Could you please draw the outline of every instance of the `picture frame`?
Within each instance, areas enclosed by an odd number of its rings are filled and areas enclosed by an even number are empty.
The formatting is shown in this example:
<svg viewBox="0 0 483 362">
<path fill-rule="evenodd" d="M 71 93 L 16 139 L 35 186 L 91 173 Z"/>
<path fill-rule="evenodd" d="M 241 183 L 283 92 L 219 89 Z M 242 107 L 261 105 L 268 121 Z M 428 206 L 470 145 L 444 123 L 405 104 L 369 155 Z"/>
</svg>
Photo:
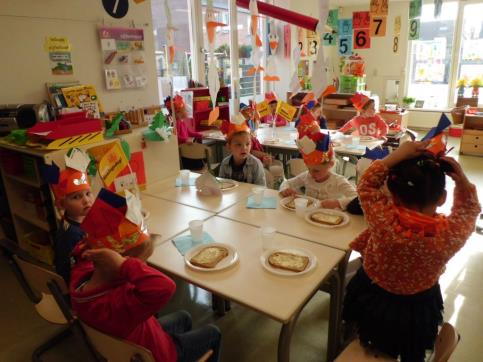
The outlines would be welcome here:
<svg viewBox="0 0 483 362">
<path fill-rule="evenodd" d="M 416 100 L 415 103 L 414 108 L 423 108 L 424 104 L 424 100 Z"/>
</svg>

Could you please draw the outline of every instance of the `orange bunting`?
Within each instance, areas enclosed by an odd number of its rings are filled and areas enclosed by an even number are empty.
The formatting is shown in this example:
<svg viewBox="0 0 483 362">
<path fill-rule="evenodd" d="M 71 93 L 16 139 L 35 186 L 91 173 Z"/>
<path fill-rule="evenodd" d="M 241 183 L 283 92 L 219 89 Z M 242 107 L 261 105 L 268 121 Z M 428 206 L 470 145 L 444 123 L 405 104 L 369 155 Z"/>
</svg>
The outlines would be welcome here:
<svg viewBox="0 0 483 362">
<path fill-rule="evenodd" d="M 219 116 L 219 107 L 214 107 L 210 112 L 208 120 L 208 125 L 210 126 L 212 125 L 218 120 Z"/>
<path fill-rule="evenodd" d="M 322 97 L 326 97 L 331 94 L 333 94 L 337 92 L 337 90 L 334 85 L 329 85 L 329 87 L 328 85 L 324 91 L 323 90 Z"/>
<path fill-rule="evenodd" d="M 263 79 L 263 80 L 268 81 L 280 81 L 280 77 L 275 75 L 276 76 L 265 75 Z"/>
</svg>

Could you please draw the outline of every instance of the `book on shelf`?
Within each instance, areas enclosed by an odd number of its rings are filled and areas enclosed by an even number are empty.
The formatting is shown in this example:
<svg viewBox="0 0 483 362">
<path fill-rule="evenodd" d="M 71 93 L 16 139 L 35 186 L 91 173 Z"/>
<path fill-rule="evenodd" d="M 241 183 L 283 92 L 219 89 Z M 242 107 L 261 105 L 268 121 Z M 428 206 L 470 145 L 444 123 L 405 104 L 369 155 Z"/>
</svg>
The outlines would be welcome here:
<svg viewBox="0 0 483 362">
<path fill-rule="evenodd" d="M 50 103 L 56 108 L 63 108 L 68 107 L 67 103 L 61 89 L 80 85 L 80 81 L 73 81 L 71 82 L 47 82 L 46 85 L 47 93 Z"/>
</svg>

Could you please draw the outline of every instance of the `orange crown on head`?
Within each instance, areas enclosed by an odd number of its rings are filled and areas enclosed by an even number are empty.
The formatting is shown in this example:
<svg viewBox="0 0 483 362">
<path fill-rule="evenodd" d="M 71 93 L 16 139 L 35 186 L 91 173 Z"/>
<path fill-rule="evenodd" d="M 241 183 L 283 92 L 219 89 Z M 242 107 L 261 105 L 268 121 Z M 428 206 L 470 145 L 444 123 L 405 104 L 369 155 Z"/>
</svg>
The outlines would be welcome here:
<svg viewBox="0 0 483 362">
<path fill-rule="evenodd" d="M 365 95 L 361 93 L 356 93 L 351 99 L 355 108 L 360 111 L 370 100 L 370 98 Z"/>
</svg>

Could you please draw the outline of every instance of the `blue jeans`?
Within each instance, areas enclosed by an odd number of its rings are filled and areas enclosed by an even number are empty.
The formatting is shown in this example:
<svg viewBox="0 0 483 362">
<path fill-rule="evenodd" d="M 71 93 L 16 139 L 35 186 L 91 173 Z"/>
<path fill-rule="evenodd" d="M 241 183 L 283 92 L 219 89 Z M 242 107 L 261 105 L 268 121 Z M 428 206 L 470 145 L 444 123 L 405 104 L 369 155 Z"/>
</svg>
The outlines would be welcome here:
<svg viewBox="0 0 483 362">
<path fill-rule="evenodd" d="M 192 322 L 190 314 L 185 311 L 178 311 L 159 318 L 158 320 L 165 332 L 171 336 L 176 346 L 179 362 L 195 362 L 205 354 L 209 349 L 213 350 L 213 354 L 208 361 L 213 362 L 218 362 L 219 357 L 221 337 L 221 333 L 217 326 L 211 324 L 192 330 Z"/>
</svg>

